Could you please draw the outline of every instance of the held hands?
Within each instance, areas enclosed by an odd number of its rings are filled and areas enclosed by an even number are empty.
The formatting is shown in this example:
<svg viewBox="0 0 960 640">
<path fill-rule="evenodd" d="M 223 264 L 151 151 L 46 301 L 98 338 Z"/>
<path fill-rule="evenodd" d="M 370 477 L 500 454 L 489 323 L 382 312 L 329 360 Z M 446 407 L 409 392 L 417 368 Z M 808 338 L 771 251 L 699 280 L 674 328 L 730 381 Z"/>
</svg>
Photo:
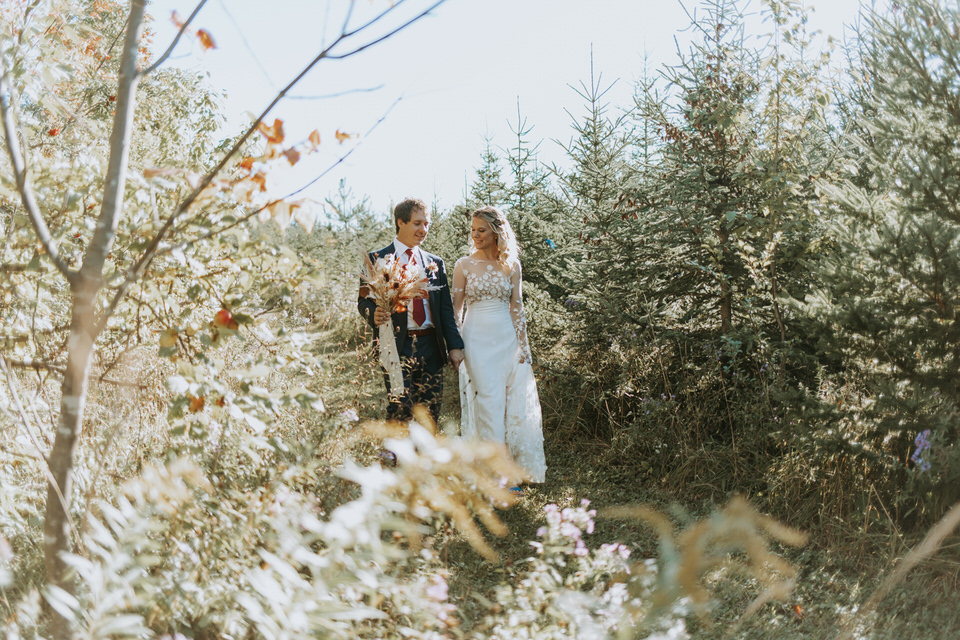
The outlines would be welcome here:
<svg viewBox="0 0 960 640">
<path fill-rule="evenodd" d="M 452 349 L 449 353 L 449 360 L 451 365 L 454 369 L 458 369 L 460 365 L 464 359 L 464 355 L 463 350 L 459 349 Z"/>
</svg>

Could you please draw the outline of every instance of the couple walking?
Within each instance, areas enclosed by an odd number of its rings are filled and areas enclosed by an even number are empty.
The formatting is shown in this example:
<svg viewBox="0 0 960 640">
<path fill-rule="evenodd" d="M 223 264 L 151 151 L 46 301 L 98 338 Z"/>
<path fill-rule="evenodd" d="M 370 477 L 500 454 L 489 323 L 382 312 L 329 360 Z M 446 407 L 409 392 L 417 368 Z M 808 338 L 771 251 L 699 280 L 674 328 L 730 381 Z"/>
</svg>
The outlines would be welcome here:
<svg viewBox="0 0 960 640">
<path fill-rule="evenodd" d="M 427 273 L 432 286 L 427 298 L 410 301 L 405 312 L 393 313 L 361 295 L 357 306 L 379 340 L 379 328 L 391 318 L 402 367 L 405 393 L 398 398 L 389 395 L 390 380 L 385 376 L 388 393 L 387 419 L 408 419 L 413 404 L 426 404 L 436 421 L 439 415 L 443 384 L 443 365 L 447 362 L 460 371 L 461 437 L 505 443 L 513 459 L 525 469 L 533 482 L 543 482 L 546 468 L 544 456 L 540 408 L 525 325 L 521 294 L 521 272 L 516 239 L 504 214 L 494 207 L 483 207 L 473 212 L 471 223 L 471 253 L 456 262 L 451 288 L 442 258 L 424 251 L 420 246 L 428 232 L 431 217 L 423 201 L 409 198 L 394 207 L 396 239 L 388 246 L 370 254 L 371 261 L 392 254 L 403 264 L 437 265 Z"/>
</svg>

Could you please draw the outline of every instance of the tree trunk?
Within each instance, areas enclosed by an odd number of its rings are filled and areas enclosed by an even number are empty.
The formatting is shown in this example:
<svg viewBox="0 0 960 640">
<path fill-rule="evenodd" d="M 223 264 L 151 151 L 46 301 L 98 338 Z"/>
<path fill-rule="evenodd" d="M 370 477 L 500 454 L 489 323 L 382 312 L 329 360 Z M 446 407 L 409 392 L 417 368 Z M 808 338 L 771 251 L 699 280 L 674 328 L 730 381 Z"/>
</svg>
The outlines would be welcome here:
<svg viewBox="0 0 960 640">
<path fill-rule="evenodd" d="M 785 344 L 786 340 L 785 327 L 782 318 L 778 301 L 779 296 L 777 275 L 776 270 L 776 263 L 771 261 L 770 269 L 771 287 L 771 296 L 774 314 L 780 334 L 781 342 Z"/>
<path fill-rule="evenodd" d="M 103 269 L 116 236 L 117 223 L 122 214 L 130 141 L 136 104 L 136 89 L 139 79 L 138 61 L 140 37 L 145 10 L 145 0 L 132 0 L 120 63 L 116 108 L 110 140 L 110 152 L 105 179 L 103 200 L 95 231 L 79 271 L 71 280 L 72 312 L 67 364 L 63 382 L 59 422 L 49 462 L 53 482 L 48 487 L 44 527 L 45 531 L 44 551 L 47 583 L 73 594 L 73 582 L 62 554 L 70 551 L 71 521 L 72 468 L 83 422 L 91 362 L 102 319 L 98 317 L 98 298 L 103 286 Z M 54 611 L 51 621 L 50 636 L 62 640 L 72 638 L 73 633 L 71 621 Z"/>
<path fill-rule="evenodd" d="M 732 291 L 730 283 L 729 262 L 729 249 L 728 245 L 730 233 L 725 224 L 720 224 L 718 235 L 720 243 L 720 310 L 720 315 L 721 333 L 727 333 L 732 330 Z"/>
<path fill-rule="evenodd" d="M 67 365 L 63 381 L 59 420 L 49 463 L 53 483 L 48 485 L 44 529 L 45 568 L 48 584 L 73 593 L 73 584 L 62 555 L 71 549 L 72 520 L 69 513 L 72 493 L 72 466 L 82 427 L 94 338 L 91 333 L 94 323 L 92 303 L 80 300 L 86 293 L 74 295 Z M 51 621 L 51 636 L 59 639 L 72 637 L 69 621 L 55 612 Z"/>
</svg>

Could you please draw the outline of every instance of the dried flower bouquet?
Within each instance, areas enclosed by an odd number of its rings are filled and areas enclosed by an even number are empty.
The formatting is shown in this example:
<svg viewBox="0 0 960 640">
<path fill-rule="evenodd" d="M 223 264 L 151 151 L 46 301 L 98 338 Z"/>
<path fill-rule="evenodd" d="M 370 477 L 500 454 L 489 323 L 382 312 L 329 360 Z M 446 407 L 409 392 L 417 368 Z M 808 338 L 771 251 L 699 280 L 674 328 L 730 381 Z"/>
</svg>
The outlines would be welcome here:
<svg viewBox="0 0 960 640">
<path fill-rule="evenodd" d="M 425 265 L 409 262 L 402 265 L 394 254 L 388 254 L 372 262 L 368 254 L 364 253 L 360 276 L 363 284 L 360 294 L 371 299 L 379 306 L 393 313 L 406 313 L 408 303 L 417 298 L 427 298 L 430 291 L 437 290 L 441 287 L 429 283 L 429 274 L 437 271 L 437 266 L 432 263 Z M 382 338 L 386 335 L 392 338 L 394 330 L 392 319 L 388 319 L 386 323 L 380 327 L 380 349 L 381 363 L 389 375 L 391 394 L 397 396 L 404 392 L 403 377 L 395 340 Z"/>
</svg>

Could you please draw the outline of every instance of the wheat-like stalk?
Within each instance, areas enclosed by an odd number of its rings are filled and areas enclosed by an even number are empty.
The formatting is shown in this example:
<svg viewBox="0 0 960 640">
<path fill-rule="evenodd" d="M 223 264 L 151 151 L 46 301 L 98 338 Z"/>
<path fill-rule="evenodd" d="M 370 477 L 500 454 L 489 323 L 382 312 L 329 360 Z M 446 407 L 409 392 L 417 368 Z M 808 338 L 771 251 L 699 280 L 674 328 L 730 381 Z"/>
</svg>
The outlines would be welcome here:
<svg viewBox="0 0 960 640">
<path fill-rule="evenodd" d="M 689 597 L 699 615 L 704 616 L 711 595 L 703 583 L 710 571 L 723 566 L 755 578 L 765 589 L 747 608 L 737 625 L 755 613 L 768 600 L 786 598 L 794 586 L 796 569 L 769 549 L 768 540 L 772 539 L 791 546 L 800 546 L 806 543 L 807 536 L 756 511 L 745 499 L 738 497 L 731 500 L 725 507 L 708 518 L 695 523 L 678 533 L 668 519 L 658 511 L 645 505 L 610 508 L 602 512 L 603 517 L 636 519 L 651 525 L 660 536 L 660 567 L 655 588 L 649 602 L 650 608 L 631 612 L 636 622 L 652 621 L 681 598 Z M 638 565 L 635 572 L 642 573 L 645 567 Z M 742 551 L 743 559 L 738 557 Z"/>
<path fill-rule="evenodd" d="M 397 455 L 397 471 L 400 481 L 390 489 L 394 497 L 405 504 L 404 517 L 413 524 L 423 515 L 437 513 L 447 516 L 475 550 L 492 563 L 500 559 L 476 524 L 475 517 L 494 535 L 505 536 L 509 531 L 496 514 L 495 507 L 506 507 L 516 502 L 516 496 L 506 488 L 527 478 L 528 474 L 510 458 L 504 445 L 492 442 L 471 442 L 438 434 L 428 411 L 420 405 L 413 409 L 415 420 L 407 425 L 395 421 L 366 424 L 367 432 L 386 439 L 384 444 Z M 412 546 L 416 549 L 420 544 L 420 535 L 414 525 L 406 532 Z"/>
<path fill-rule="evenodd" d="M 417 298 L 424 297 L 430 291 L 438 290 L 440 287 L 430 284 L 428 270 L 431 266 L 410 262 L 402 265 L 393 253 L 379 258 L 373 263 L 368 254 L 364 253 L 360 276 L 365 285 L 361 294 L 372 299 L 380 307 L 399 313 L 406 311 L 406 303 Z"/>
<path fill-rule="evenodd" d="M 888 575 L 863 606 L 850 618 L 845 623 L 842 631 L 838 636 L 838 640 L 847 640 L 852 637 L 859 623 L 874 612 L 880 603 L 906 576 L 916 565 L 935 554 L 939 549 L 944 541 L 960 524 L 960 502 L 958 502 L 930 529 L 920 544 L 910 551 L 897 565 L 893 572 Z"/>
</svg>

